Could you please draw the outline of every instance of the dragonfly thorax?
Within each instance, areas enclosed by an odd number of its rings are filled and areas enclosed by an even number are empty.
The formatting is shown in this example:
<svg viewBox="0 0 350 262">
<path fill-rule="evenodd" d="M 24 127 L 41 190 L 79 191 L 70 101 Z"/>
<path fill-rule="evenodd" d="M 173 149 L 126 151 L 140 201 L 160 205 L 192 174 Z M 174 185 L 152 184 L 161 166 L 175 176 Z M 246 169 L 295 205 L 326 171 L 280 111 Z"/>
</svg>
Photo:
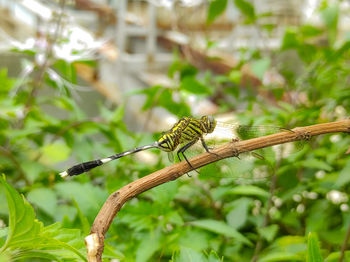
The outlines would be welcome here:
<svg viewBox="0 0 350 262">
<path fill-rule="evenodd" d="M 197 141 L 201 138 L 204 134 L 213 132 L 216 126 L 216 120 L 211 116 L 204 116 L 199 119 L 197 119 L 190 117 L 184 117 L 177 122 L 169 131 L 165 133 L 158 139 L 157 144 L 160 149 L 164 151 L 169 152 L 174 151 L 177 147 L 180 144 Z"/>
</svg>

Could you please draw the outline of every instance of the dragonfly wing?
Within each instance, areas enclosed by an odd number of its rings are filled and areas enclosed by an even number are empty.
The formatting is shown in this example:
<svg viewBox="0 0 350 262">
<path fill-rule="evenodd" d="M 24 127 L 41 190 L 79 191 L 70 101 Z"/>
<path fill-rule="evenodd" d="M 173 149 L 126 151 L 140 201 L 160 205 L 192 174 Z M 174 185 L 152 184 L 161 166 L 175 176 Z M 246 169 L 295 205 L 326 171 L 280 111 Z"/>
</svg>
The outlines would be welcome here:
<svg viewBox="0 0 350 262">
<path fill-rule="evenodd" d="M 199 178 L 203 179 L 214 178 L 224 179 L 228 182 L 243 183 L 250 183 L 260 182 L 268 178 L 272 175 L 269 171 L 269 166 L 265 164 L 265 161 L 255 157 L 251 154 L 245 153 L 240 156 L 240 158 L 228 158 L 203 167 L 199 170 L 200 174 Z"/>
<path fill-rule="evenodd" d="M 303 148 L 305 141 L 299 141 L 297 142 L 284 144 L 266 148 L 255 150 L 252 152 L 245 153 L 240 155 L 239 158 L 229 158 L 218 162 L 200 169 L 200 173 L 205 177 L 211 177 L 228 178 L 246 182 L 260 181 L 271 176 L 271 167 L 275 165 L 277 159 L 283 158 L 299 151 Z M 211 145 L 219 144 L 223 141 L 227 142 L 235 140 L 243 140 L 250 139 L 282 132 L 294 132 L 291 130 L 286 128 L 275 126 L 255 126 L 219 123 L 212 134 L 205 135 L 205 140 L 209 147 L 214 147 Z M 213 140 L 213 142 L 208 141 Z"/>
<path fill-rule="evenodd" d="M 167 153 L 168 157 L 168 159 L 170 162 L 174 162 L 174 154 L 172 150 L 171 152 L 169 152 Z"/>
<path fill-rule="evenodd" d="M 262 126 L 256 125 L 258 126 L 245 125 L 233 124 L 218 122 L 217 127 L 218 125 L 218 132 L 224 133 L 228 134 L 229 133 L 233 134 L 232 139 L 246 140 L 259 137 L 273 134 L 281 132 L 293 132 L 292 130 L 287 128 L 276 126 L 268 126 L 260 125 Z M 300 140 L 298 141 L 282 145 L 272 147 L 274 152 L 282 152 L 283 157 L 293 154 L 297 152 L 301 151 L 307 142 L 307 140 Z M 258 150 L 262 152 L 266 151 L 266 154 L 270 154 L 271 150 L 265 150 Z M 284 149 L 278 149 L 282 147 Z"/>
</svg>

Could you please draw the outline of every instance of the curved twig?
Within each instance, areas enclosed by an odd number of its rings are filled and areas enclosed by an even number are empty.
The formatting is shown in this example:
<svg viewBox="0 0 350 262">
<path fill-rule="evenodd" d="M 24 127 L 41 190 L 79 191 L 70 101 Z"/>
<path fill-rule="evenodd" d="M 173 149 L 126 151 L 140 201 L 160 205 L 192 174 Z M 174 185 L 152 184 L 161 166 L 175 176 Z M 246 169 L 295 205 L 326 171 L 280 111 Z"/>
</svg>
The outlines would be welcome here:
<svg viewBox="0 0 350 262">
<path fill-rule="evenodd" d="M 191 171 L 189 165 L 183 160 L 182 162 L 172 165 L 141 178 L 123 187 L 109 196 L 96 217 L 91 229 L 90 234 L 86 239 L 86 243 L 89 261 L 102 261 L 102 255 L 104 247 L 104 237 L 117 213 L 128 200 L 152 188 L 167 182 L 174 180 Z M 203 153 L 190 159 L 192 166 L 196 169 L 225 158 L 238 156 L 239 154 L 262 148 L 299 140 L 307 139 L 313 136 L 329 133 L 343 132 L 350 133 L 350 118 L 344 120 L 335 122 L 320 124 L 304 127 L 298 127 L 289 132 L 288 131 L 275 134 L 252 139 L 227 143 L 216 149 L 211 153 Z"/>
</svg>

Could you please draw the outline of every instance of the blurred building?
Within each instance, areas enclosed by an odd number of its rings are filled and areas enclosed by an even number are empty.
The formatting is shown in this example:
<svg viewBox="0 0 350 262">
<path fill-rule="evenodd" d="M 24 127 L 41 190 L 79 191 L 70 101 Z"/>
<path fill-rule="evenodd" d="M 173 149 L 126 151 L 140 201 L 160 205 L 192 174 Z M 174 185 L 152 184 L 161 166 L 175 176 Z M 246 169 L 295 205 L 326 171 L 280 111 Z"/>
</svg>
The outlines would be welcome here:
<svg viewBox="0 0 350 262">
<path fill-rule="evenodd" d="M 151 0 L 147 1 L 133 0 L 111 0 L 107 1 L 77 0 L 56 1 L 32 0 L 0 0 L 0 67 L 7 67 L 13 77 L 26 73 L 21 64 L 21 55 L 7 52 L 14 47 L 20 50 L 45 47 L 45 36 L 55 31 L 55 22 L 62 9 L 59 4 L 64 4 L 64 14 L 61 18 L 62 28 L 60 33 L 70 40 L 53 49 L 56 58 L 72 61 L 83 59 L 93 59 L 98 61 L 98 67 L 94 69 L 78 64 L 76 68 L 84 86 L 91 86 L 113 103 L 119 104 L 127 100 L 127 114 L 131 127 L 145 118 L 139 114 L 144 97 L 140 96 L 126 96 L 130 90 L 146 88 L 153 85 L 159 84 L 171 87 L 175 85 L 174 80 L 167 77 L 167 68 L 172 61 L 174 48 L 180 49 L 180 54 L 197 67 L 204 70 L 210 70 L 216 73 L 226 73 L 237 64 L 237 51 L 241 48 L 255 48 L 266 52 L 279 48 L 284 31 L 286 26 L 297 26 L 305 22 L 319 25 L 320 19 L 314 13 L 321 1 L 318 0 L 251 0 L 255 7 L 256 14 L 262 16 L 256 24 L 245 24 L 244 18 L 230 0 L 225 12 L 211 24 L 207 24 L 208 1 L 196 0 Z M 162 129 L 161 121 L 168 113 L 157 107 L 151 117 L 155 127 Z M 208 103 L 201 107 L 211 113 L 214 109 Z M 348 21 L 341 21 L 341 26 L 344 31 L 348 29 Z M 344 1 L 342 10 L 349 10 L 349 3 Z M 207 62 L 211 56 L 220 58 L 213 62 Z M 247 68 L 246 77 L 252 77 Z M 212 42 L 216 43 L 212 46 L 208 46 Z M 94 94 L 89 99 L 95 99 Z M 197 103 L 192 106 L 202 106 Z M 134 121 L 139 117 L 140 121 Z"/>
</svg>

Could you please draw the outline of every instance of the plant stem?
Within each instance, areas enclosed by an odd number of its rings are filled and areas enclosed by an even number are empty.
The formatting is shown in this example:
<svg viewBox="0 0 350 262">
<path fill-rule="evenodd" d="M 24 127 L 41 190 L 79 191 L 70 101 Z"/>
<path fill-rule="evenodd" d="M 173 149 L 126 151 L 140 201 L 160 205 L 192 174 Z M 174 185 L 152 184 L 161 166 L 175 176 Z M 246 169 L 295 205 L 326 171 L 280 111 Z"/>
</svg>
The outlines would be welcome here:
<svg viewBox="0 0 350 262">
<path fill-rule="evenodd" d="M 346 235 L 343 242 L 341 249 L 341 253 L 338 261 L 341 262 L 344 260 L 345 254 L 345 253 L 347 246 L 350 236 L 350 222 L 347 230 Z"/>
</svg>

